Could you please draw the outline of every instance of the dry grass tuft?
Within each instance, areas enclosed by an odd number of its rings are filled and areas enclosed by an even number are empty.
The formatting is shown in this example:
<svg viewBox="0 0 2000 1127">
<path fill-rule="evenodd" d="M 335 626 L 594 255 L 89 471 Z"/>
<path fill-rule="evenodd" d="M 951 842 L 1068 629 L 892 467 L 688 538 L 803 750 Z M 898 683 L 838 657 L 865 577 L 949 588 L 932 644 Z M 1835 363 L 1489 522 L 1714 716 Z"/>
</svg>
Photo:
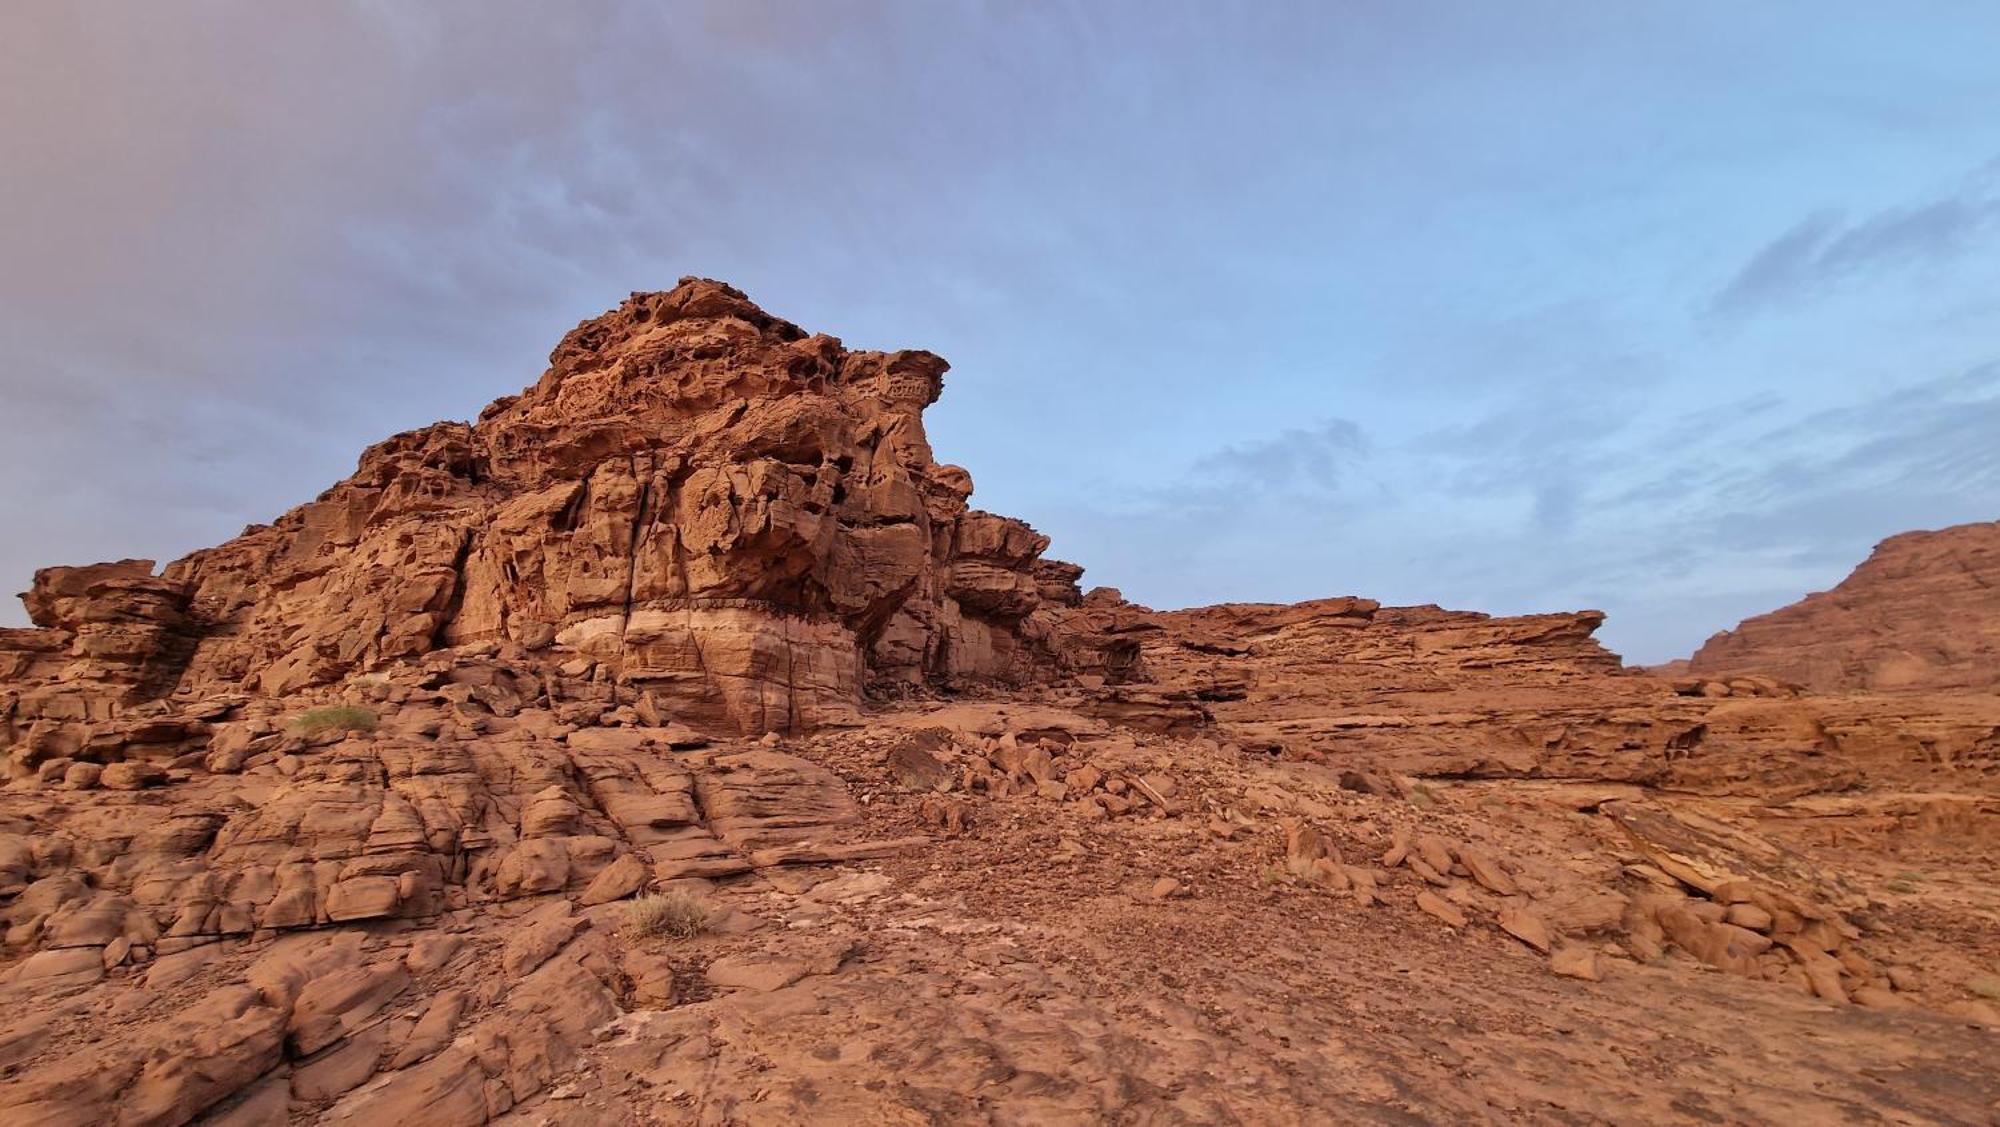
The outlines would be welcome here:
<svg viewBox="0 0 2000 1127">
<path fill-rule="evenodd" d="M 298 716 L 293 722 L 296 729 L 307 736 L 335 730 L 355 732 L 373 731 L 377 727 L 378 717 L 373 711 L 355 706 L 335 706 L 310 710 Z"/>
<path fill-rule="evenodd" d="M 683 891 L 671 891 L 666 893 L 645 895 L 634 900 L 628 905 L 624 930 L 627 934 L 638 937 L 661 937 L 682 940 L 691 938 L 703 932 L 708 920 L 708 909 L 692 895 Z"/>
</svg>

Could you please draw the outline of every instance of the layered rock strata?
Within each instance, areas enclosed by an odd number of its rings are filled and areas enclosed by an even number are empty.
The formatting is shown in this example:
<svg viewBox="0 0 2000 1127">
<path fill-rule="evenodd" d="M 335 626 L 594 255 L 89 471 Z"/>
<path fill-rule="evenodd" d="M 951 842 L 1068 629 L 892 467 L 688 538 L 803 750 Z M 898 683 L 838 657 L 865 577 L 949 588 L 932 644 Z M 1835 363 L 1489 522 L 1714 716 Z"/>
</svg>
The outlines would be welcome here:
<svg viewBox="0 0 2000 1127">
<path fill-rule="evenodd" d="M 1093 589 L 1026 524 L 970 509 L 965 471 L 935 463 L 921 429 L 945 366 L 929 353 L 855 353 L 769 316 L 720 283 L 690 280 L 578 327 L 538 384 L 479 417 L 391 438 L 314 503 L 156 573 L 148 560 L 43 570 L 25 598 L 37 627 L 0 636 L 0 1122 L 174 1125 L 920 1121 L 1780 1121 L 1828 1115 L 1974 1122 L 2000 1099 L 1989 1063 L 1999 1018 L 2000 704 L 1953 649 L 1923 677 L 1826 695 L 1759 661 L 1665 677 L 1627 668 L 1594 640 L 1599 612 L 1500 617 L 1352 598 L 1155 611 Z M 1913 555 L 1894 584 L 1911 619 L 1933 600 L 1957 606 L 1956 639 L 1984 630 L 1972 554 Z"/>
<path fill-rule="evenodd" d="M 1752 673 L 1771 675 L 1824 693 L 1847 692 L 2000 691 L 2000 521 L 1895 535 L 1878 544 L 1868 559 L 1832 590 L 1810 595 L 1798 603 L 1750 619 L 1709 639 L 1690 659 L 1689 671 L 1704 676 Z"/>
<path fill-rule="evenodd" d="M 921 415 L 941 392 L 946 362 L 925 351 L 858 352 L 767 314 L 726 284 L 690 278 L 668 293 L 641 294 L 565 336 L 536 385 L 489 405 L 474 424 L 444 423 L 396 436 L 367 450 L 354 475 L 270 524 L 168 565 L 157 579 L 146 561 L 42 571 L 25 597 L 39 632 L 8 631 L 0 651 L 10 682 L 61 682 L 20 696 L 8 711 L 16 728 L 90 717 L 153 699 L 247 692 L 280 697 L 448 646 L 492 640 L 563 649 L 605 664 L 634 696 L 644 692 L 679 715 L 731 731 L 799 730 L 851 720 L 866 688 L 1024 682 L 1056 669 L 1049 610 L 1077 602 L 1076 568 L 1040 558 L 1048 540 L 1020 521 L 969 509 L 970 475 L 933 459 Z"/>
</svg>

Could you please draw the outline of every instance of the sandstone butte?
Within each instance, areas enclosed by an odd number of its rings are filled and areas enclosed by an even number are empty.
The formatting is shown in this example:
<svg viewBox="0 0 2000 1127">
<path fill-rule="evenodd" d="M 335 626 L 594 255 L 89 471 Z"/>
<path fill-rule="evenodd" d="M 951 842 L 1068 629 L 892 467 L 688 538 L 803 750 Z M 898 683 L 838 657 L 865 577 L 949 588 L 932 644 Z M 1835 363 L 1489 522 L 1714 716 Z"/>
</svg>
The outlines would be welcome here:
<svg viewBox="0 0 2000 1127">
<path fill-rule="evenodd" d="M 1349 598 L 1155 612 L 1080 581 L 1027 523 L 971 509 L 967 471 L 936 461 L 922 426 L 947 366 L 928 352 L 856 352 L 765 313 L 728 285 L 693 278 L 578 326 L 521 395 L 368 449 L 353 476 L 272 523 L 157 570 L 148 560 L 42 570 L 25 597 L 35 628 L 0 632 L 0 1123 L 55 1124 L 1728 1122 L 1988 1123 L 2000 1110 L 2000 738 L 1994 524 L 1892 539 L 1841 588 L 1717 637 L 1679 678 L 1628 668 L 1593 640 L 1597 612 L 1506 618 Z"/>
</svg>

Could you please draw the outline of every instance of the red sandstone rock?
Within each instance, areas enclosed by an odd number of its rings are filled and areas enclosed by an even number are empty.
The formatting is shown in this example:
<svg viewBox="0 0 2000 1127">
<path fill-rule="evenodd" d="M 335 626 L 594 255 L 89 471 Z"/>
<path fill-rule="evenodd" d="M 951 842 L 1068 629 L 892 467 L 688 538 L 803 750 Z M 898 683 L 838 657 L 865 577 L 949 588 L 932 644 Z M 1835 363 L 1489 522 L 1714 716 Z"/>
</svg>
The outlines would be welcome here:
<svg viewBox="0 0 2000 1127">
<path fill-rule="evenodd" d="M 170 565 L 155 579 L 148 561 L 43 570 L 26 598 L 36 623 L 58 634 L 1 638 L 11 679 L 53 670 L 64 645 L 92 684 L 118 685 L 124 701 L 246 690 L 280 696 L 449 646 L 493 640 L 560 648 L 598 662 L 621 687 L 699 725 L 735 731 L 798 730 L 853 720 L 864 686 L 1046 679 L 1057 663 L 1044 608 L 1076 605 L 1075 567 L 1038 559 L 1048 541 L 1021 522 L 968 509 L 969 475 L 932 459 L 921 416 L 941 390 L 946 363 L 927 352 L 855 352 L 766 314 L 724 284 L 690 278 L 670 293 L 642 294 L 568 334 L 537 385 L 487 407 L 476 424 L 444 423 L 391 438 L 365 452 L 355 475 L 274 522 Z M 102 718 L 110 704 L 71 685 L 26 691 L 12 710 L 15 725 Z"/>
<path fill-rule="evenodd" d="M 1828 1105 L 1946 1122 L 1977 1118 L 2000 1096 L 1986 1068 L 1990 938 L 1965 911 L 1964 890 L 1991 884 L 2000 706 L 1985 692 L 1801 693 L 1782 676 L 1632 672 L 1592 639 L 1597 612 L 1503 618 L 1347 598 L 1155 612 L 1078 580 L 1028 525 L 966 508 L 970 477 L 931 458 L 920 423 L 945 367 L 928 353 L 852 353 L 765 314 L 717 282 L 634 299 L 564 338 L 540 383 L 464 424 L 441 424 L 373 447 L 353 477 L 272 524 L 154 572 L 147 561 L 44 570 L 27 597 L 37 627 L 0 636 L 0 1122 L 415 1123 L 693 1121 L 1335 1121 L 1357 1117 L 1779 1120 Z M 645 888 L 701 906 L 695 935 L 653 939 L 624 925 Z M 1887 1091 L 1870 1072 L 1889 1056 L 1940 1080 Z M 1959 1014 L 1955 1023 L 1829 1008 L 1807 998 Z"/>
<path fill-rule="evenodd" d="M 1689 660 L 1689 673 L 1712 679 L 1732 674 L 1761 673 L 1800 684 L 1820 692 L 1974 690 L 2000 690 L 2000 521 L 1895 535 L 1879 544 L 1867 560 L 1831 591 L 1812 594 L 1798 603 L 1748 620 L 1709 639 Z"/>
</svg>

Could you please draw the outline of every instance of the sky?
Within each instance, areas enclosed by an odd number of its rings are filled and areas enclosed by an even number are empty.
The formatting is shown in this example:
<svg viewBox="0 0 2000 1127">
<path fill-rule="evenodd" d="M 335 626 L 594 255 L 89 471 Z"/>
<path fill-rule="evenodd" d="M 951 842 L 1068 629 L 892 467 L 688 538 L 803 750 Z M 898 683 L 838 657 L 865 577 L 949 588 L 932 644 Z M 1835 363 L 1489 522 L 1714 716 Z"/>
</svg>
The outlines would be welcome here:
<svg viewBox="0 0 2000 1127">
<path fill-rule="evenodd" d="M 623 299 L 694 274 L 730 280 L 770 311 L 859 348 L 929 348 L 954 364 L 928 423 L 938 457 L 971 470 L 979 507 L 1029 520 L 1095 582 L 1154 607 L 1344 595 L 1507 613 L 1603 608 L 1603 641 L 1635 662 L 1685 656 L 1710 633 L 1838 582 L 1884 535 L 2000 516 L 2000 6 L 1968 3 L 1207 2 L 433 2 L 13 0 L 0 49 L 0 582 L 24 590 L 35 567 L 138 556 L 166 561 L 272 518 L 348 474 L 365 444 L 441 418 L 462 418 L 536 380 L 561 333 Z"/>
</svg>

